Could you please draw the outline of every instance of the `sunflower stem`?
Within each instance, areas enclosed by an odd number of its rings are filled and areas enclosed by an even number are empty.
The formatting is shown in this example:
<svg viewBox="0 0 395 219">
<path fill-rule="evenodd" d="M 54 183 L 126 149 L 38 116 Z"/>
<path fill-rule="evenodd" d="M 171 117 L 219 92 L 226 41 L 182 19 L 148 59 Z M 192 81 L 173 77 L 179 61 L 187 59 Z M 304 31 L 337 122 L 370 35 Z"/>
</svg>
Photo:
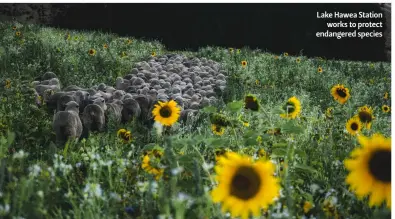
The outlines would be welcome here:
<svg viewBox="0 0 395 219">
<path fill-rule="evenodd" d="M 291 160 L 292 162 L 293 153 L 293 149 L 295 149 L 291 146 L 290 141 L 288 141 L 287 152 L 287 159 L 284 161 L 285 167 L 286 165 L 284 177 L 285 179 L 285 189 L 287 200 L 287 204 L 290 217 L 291 219 L 294 214 L 293 215 L 293 210 L 292 205 L 293 207 L 293 202 L 291 198 L 291 194 L 290 187 L 291 187 L 289 177 L 289 164 Z"/>
</svg>

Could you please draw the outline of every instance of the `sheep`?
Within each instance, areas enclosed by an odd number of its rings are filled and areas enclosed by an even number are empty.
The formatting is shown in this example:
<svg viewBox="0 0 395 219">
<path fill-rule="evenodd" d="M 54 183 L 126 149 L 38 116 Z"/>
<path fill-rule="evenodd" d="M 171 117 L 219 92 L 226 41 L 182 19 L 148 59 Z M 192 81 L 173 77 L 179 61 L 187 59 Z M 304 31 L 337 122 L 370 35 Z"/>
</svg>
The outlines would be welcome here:
<svg viewBox="0 0 395 219">
<path fill-rule="evenodd" d="M 82 124 L 78 114 L 79 110 L 79 105 L 75 101 L 71 101 L 66 104 L 66 106 L 65 111 L 60 111 L 55 114 L 53 118 L 53 122 L 52 127 L 56 134 L 56 142 L 58 145 L 62 145 L 66 142 L 71 138 L 78 138 L 81 136 L 82 132 Z"/>
<path fill-rule="evenodd" d="M 81 118 L 84 130 L 84 137 L 88 137 L 90 132 L 96 131 L 100 132 L 104 130 L 105 122 L 105 116 L 104 112 L 106 108 L 105 101 L 103 98 L 96 98 L 93 104 L 88 104 L 84 109 Z"/>
<path fill-rule="evenodd" d="M 124 123 L 130 122 L 132 119 L 133 118 L 140 118 L 142 112 L 139 104 L 136 100 L 132 98 L 128 98 L 123 100 L 123 107 L 121 112 L 122 116 L 121 122 Z"/>
</svg>

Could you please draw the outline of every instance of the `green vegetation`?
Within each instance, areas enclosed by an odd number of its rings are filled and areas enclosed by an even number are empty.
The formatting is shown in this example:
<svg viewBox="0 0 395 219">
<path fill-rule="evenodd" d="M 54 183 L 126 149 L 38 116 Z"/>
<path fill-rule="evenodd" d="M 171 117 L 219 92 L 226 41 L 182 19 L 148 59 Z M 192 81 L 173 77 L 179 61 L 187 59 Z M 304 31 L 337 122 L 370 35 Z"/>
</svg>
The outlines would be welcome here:
<svg viewBox="0 0 395 219">
<path fill-rule="evenodd" d="M 390 93 L 391 82 L 390 75 L 391 65 L 387 63 L 354 62 L 307 58 L 301 55 L 278 56 L 246 48 L 230 50 L 226 48 L 206 47 L 195 53 L 182 51 L 168 51 L 158 42 L 151 42 L 96 32 L 76 32 L 37 26 L 8 23 L 0 23 L 0 163 L 0 217 L 47 218 L 152 218 L 194 218 L 229 218 L 226 213 L 221 213 L 221 205 L 212 203 L 210 192 L 215 186 L 215 152 L 222 148 L 257 158 L 258 149 L 263 149 L 276 165 L 276 174 L 281 180 L 281 195 L 270 207 L 268 213 L 261 213 L 269 218 L 301 218 L 304 214 L 308 219 L 312 214 L 316 218 L 388 218 L 391 212 L 384 206 L 369 208 L 367 199 L 359 200 L 344 181 L 348 173 L 343 163 L 353 149 L 359 145 L 357 139 L 346 131 L 346 122 L 357 113 L 359 107 L 367 105 L 372 107 L 374 118 L 371 129 L 362 129 L 362 135 L 369 136 L 378 132 L 390 138 L 390 113 L 385 113 L 380 109 L 384 105 L 390 105 L 390 98 L 384 99 L 385 92 Z M 63 148 L 57 148 L 54 144 L 54 135 L 51 125 L 53 115 L 35 104 L 35 96 L 27 89 L 34 79 L 49 70 L 57 74 L 63 87 L 74 84 L 83 87 L 89 87 L 103 82 L 114 86 L 116 77 L 126 75 L 135 63 L 149 58 L 154 51 L 157 56 L 170 53 L 176 53 L 205 58 L 220 62 L 228 73 L 228 89 L 223 95 L 223 104 L 206 108 L 199 113 L 198 118 L 183 125 L 177 123 L 169 129 L 141 129 L 136 122 L 123 127 L 116 127 L 105 133 L 94 134 L 81 142 L 71 142 Z M 144 152 L 154 149 L 164 152 L 151 165 L 163 169 L 163 176 L 157 180 L 141 168 Z M 279 116 L 284 113 L 283 107 L 293 95 L 301 102 L 301 113 L 296 119 L 286 119 Z M 222 113 L 229 124 L 221 136 L 214 135 L 211 129 L 210 116 L 213 112 Z M 351 98 L 344 104 L 337 103 L 331 95 L 331 87 L 341 83 L 350 90 Z M 243 102 L 246 94 L 255 94 L 260 105 L 258 112 L 244 109 Z M 131 130 L 132 143 L 122 142 L 117 135 L 118 128 Z M 307 200 L 313 207 L 305 214 L 303 207 Z M 333 107 L 332 118 L 328 118 L 325 114 L 328 107 Z M 281 130 L 275 135 L 267 130 Z M 88 54 L 91 49 L 95 49 L 95 54 Z"/>
</svg>

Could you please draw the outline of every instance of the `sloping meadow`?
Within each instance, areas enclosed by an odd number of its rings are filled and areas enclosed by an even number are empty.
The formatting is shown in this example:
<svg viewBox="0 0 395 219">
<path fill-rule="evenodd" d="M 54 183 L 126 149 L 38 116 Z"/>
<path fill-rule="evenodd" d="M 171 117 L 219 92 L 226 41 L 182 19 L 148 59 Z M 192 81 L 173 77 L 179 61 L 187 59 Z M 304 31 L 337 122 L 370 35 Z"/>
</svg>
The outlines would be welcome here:
<svg viewBox="0 0 395 219">
<path fill-rule="evenodd" d="M 232 170 L 225 168 L 227 153 L 233 152 L 254 162 L 269 162 L 274 164 L 273 174 L 280 189 L 274 200 L 266 200 L 269 206 L 244 205 L 253 214 L 273 218 L 311 218 L 386 218 L 391 214 L 385 202 L 379 204 L 380 198 L 386 199 L 387 192 L 375 197 L 376 206 L 371 204 L 368 196 L 361 198 L 357 196 L 346 181 L 349 170 L 345 168 L 344 162 L 353 150 L 361 145 L 358 136 L 373 137 L 376 132 L 390 139 L 391 67 L 390 63 L 350 62 L 331 60 L 319 57 L 308 59 L 302 55 L 285 53 L 277 55 L 246 48 L 228 48 L 206 47 L 195 53 L 183 51 L 168 51 L 158 42 L 116 36 L 99 32 L 79 32 L 13 23 L 0 23 L 0 160 L 0 216 L 26 218 L 145 218 L 226 218 L 247 215 L 240 210 L 232 210 L 232 201 L 225 201 L 233 195 L 244 201 L 249 199 L 239 193 L 243 191 L 232 181 L 228 192 L 223 191 L 221 199 L 212 192 L 225 176 L 214 167 L 221 166 L 223 172 Z M 227 76 L 226 89 L 218 94 L 219 100 L 216 104 L 203 108 L 185 123 L 178 122 L 167 128 L 156 124 L 150 127 L 138 122 L 117 126 L 78 142 L 70 142 L 61 148 L 55 146 L 52 125 L 53 114 L 46 111 L 44 105 L 37 105 L 30 83 L 46 72 L 54 72 L 59 78 L 62 87 L 73 85 L 89 87 L 103 83 L 114 86 L 116 78 L 128 74 L 137 62 L 172 53 L 192 57 L 205 58 L 220 63 Z M 357 129 L 352 128 L 351 118 L 362 117 L 361 111 L 369 112 L 370 121 L 359 121 Z M 131 141 L 126 142 L 117 135 L 118 129 L 126 129 L 131 135 Z M 251 183 L 251 173 L 241 174 L 246 178 L 242 183 Z M 220 208 L 229 209 L 230 213 L 222 212 Z"/>
</svg>

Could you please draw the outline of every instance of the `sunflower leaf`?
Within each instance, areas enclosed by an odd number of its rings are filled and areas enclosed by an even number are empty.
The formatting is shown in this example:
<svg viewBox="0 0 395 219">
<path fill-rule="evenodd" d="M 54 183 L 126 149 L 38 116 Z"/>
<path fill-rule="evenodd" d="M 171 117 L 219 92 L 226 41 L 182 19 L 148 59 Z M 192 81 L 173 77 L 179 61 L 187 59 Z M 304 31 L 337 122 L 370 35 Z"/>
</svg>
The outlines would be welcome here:
<svg viewBox="0 0 395 219">
<path fill-rule="evenodd" d="M 291 133 L 298 134 L 303 133 L 304 129 L 301 127 L 297 125 L 292 121 L 288 121 L 288 122 L 284 124 L 281 128 L 281 130 L 285 133 Z"/>
<path fill-rule="evenodd" d="M 234 102 L 228 103 L 227 105 L 227 109 L 230 111 L 236 113 L 234 112 L 239 112 L 243 106 L 243 102 L 241 101 L 236 101 Z"/>
<path fill-rule="evenodd" d="M 212 106 L 206 106 L 208 107 L 204 107 L 201 111 L 207 113 L 215 113 L 217 109 L 216 107 Z"/>
<path fill-rule="evenodd" d="M 309 166 L 302 164 L 297 164 L 293 167 L 295 167 L 295 169 L 303 171 L 310 173 L 315 173 L 316 171 L 315 169 Z"/>
</svg>

